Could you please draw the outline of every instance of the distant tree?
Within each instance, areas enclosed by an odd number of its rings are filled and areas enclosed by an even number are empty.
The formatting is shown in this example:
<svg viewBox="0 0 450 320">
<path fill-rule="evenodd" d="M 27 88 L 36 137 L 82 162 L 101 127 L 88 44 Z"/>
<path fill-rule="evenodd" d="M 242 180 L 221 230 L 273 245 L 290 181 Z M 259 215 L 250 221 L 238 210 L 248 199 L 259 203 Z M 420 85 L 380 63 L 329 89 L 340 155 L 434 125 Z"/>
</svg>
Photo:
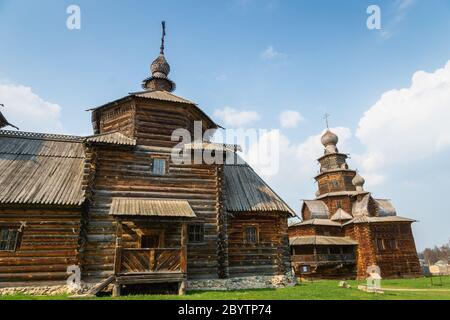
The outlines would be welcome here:
<svg viewBox="0 0 450 320">
<path fill-rule="evenodd" d="M 441 246 L 440 247 L 436 246 L 432 249 L 430 248 L 426 248 L 421 254 L 426 263 L 427 263 L 431 265 L 441 260 L 446 261 L 448 262 L 450 257 L 450 240 L 449 243 Z"/>
</svg>

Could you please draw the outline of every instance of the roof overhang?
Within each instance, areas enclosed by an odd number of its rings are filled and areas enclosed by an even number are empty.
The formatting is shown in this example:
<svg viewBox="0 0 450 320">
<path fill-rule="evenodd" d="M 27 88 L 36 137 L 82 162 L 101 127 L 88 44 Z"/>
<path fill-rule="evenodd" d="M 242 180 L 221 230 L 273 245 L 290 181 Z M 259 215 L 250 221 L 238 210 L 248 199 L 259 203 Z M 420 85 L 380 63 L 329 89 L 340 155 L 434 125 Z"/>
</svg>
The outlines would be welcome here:
<svg viewBox="0 0 450 320">
<path fill-rule="evenodd" d="M 290 245 L 293 246 L 320 245 L 324 245 L 331 246 L 329 245 L 350 246 L 357 246 L 358 242 L 350 238 L 346 237 L 341 237 L 321 236 L 307 236 L 303 237 L 298 237 L 290 238 Z"/>
<path fill-rule="evenodd" d="M 139 198 L 114 198 L 110 210 L 109 214 L 113 216 L 134 217 L 143 217 L 186 218 L 196 218 L 196 216 L 188 201 L 186 200 L 149 199 Z"/>
</svg>

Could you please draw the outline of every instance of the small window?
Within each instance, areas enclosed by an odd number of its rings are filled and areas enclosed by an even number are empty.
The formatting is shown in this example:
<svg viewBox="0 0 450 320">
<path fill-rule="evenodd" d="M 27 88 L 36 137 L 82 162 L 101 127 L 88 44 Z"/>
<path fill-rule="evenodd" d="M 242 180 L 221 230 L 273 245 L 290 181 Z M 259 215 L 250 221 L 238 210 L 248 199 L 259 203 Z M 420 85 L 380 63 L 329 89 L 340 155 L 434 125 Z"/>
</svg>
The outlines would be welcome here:
<svg viewBox="0 0 450 320">
<path fill-rule="evenodd" d="M 246 227 L 245 230 L 245 242 L 249 244 L 256 244 L 259 242 L 258 239 L 258 230 L 256 226 L 252 226 L 250 227 Z"/>
<path fill-rule="evenodd" d="M 19 231 L 17 228 L 1 227 L 0 230 L 0 251 L 14 251 L 16 250 L 19 236 Z"/>
<path fill-rule="evenodd" d="M 377 246 L 377 251 L 380 252 L 384 251 L 385 249 L 385 247 L 383 239 L 378 239 L 376 240 Z"/>
<path fill-rule="evenodd" d="M 204 225 L 200 224 L 196 224 L 192 225 L 189 225 L 189 242 L 192 243 L 200 243 L 204 242 Z"/>
<path fill-rule="evenodd" d="M 332 181 L 332 185 L 333 189 L 339 189 L 340 184 L 339 183 L 337 180 L 332 180 L 331 183 Z"/>
<path fill-rule="evenodd" d="M 153 159 L 152 162 L 152 174 L 157 175 L 165 175 L 166 173 L 166 160 L 164 159 Z"/>
<path fill-rule="evenodd" d="M 337 209 L 341 209 L 342 207 L 342 201 L 341 200 L 337 200 L 336 203 L 336 205 Z"/>
<path fill-rule="evenodd" d="M 397 249 L 397 241 L 394 239 L 389 239 L 385 241 L 386 245 L 386 249 L 390 251 L 398 250 Z"/>
</svg>

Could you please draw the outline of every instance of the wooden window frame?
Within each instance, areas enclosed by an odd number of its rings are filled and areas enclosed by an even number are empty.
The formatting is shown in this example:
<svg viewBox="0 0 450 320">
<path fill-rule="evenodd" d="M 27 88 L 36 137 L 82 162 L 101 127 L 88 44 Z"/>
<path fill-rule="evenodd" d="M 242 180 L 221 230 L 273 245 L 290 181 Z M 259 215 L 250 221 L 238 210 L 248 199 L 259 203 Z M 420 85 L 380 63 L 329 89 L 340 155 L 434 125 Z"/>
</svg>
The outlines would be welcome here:
<svg viewBox="0 0 450 320">
<path fill-rule="evenodd" d="M 16 236 L 13 249 L 10 249 L 0 250 L 0 252 L 13 253 L 17 252 L 21 244 L 21 242 L 23 231 L 25 224 L 0 224 L 0 232 L 2 229 L 15 230 L 16 232 Z M 10 241 L 5 241 L 8 242 Z"/>
<path fill-rule="evenodd" d="M 169 159 L 168 157 L 160 156 L 152 156 L 151 159 L 150 171 L 153 176 L 164 176 L 168 174 L 169 172 Z M 155 160 L 159 160 L 164 161 L 165 165 L 164 172 L 163 174 L 159 174 L 154 172 L 154 162 Z"/>
<path fill-rule="evenodd" d="M 244 224 L 243 227 L 243 242 L 248 245 L 256 245 L 260 244 L 260 234 L 259 225 L 257 224 Z M 248 239 L 247 234 L 247 230 L 251 228 L 254 228 L 256 231 L 256 242 L 249 242 Z"/>
<path fill-rule="evenodd" d="M 191 244 L 200 245 L 205 243 L 205 224 L 203 223 L 191 223 L 193 224 L 188 224 L 188 243 Z M 200 232 L 194 231 L 194 239 L 191 239 L 191 237 L 192 233 L 191 228 L 197 228 L 195 227 L 200 227 Z M 200 233 L 201 239 L 196 239 L 196 235 Z"/>
<path fill-rule="evenodd" d="M 386 247 L 384 239 L 380 238 L 377 238 L 376 240 L 376 244 L 377 252 L 380 253 L 386 251 Z M 381 247 L 380 249 L 380 245 L 381 243 Z"/>
</svg>

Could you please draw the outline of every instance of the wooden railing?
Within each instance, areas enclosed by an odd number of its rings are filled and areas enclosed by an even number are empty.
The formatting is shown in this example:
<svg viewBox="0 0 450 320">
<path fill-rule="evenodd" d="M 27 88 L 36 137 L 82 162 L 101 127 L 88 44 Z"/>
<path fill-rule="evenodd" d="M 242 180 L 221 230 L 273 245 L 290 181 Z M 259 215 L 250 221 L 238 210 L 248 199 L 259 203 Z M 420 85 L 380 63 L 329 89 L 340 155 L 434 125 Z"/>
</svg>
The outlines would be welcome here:
<svg viewBox="0 0 450 320">
<path fill-rule="evenodd" d="M 183 250 L 180 248 L 166 248 L 144 249 L 122 249 L 116 253 L 116 272 L 121 273 L 146 273 L 169 272 L 184 272 L 183 263 Z"/>
<path fill-rule="evenodd" d="M 355 255 L 353 254 L 319 254 L 315 255 L 313 254 L 311 255 L 293 255 L 292 258 L 292 262 L 299 263 L 307 263 L 305 264 L 314 263 L 328 263 L 332 262 L 341 263 L 351 263 L 356 261 Z"/>
</svg>

